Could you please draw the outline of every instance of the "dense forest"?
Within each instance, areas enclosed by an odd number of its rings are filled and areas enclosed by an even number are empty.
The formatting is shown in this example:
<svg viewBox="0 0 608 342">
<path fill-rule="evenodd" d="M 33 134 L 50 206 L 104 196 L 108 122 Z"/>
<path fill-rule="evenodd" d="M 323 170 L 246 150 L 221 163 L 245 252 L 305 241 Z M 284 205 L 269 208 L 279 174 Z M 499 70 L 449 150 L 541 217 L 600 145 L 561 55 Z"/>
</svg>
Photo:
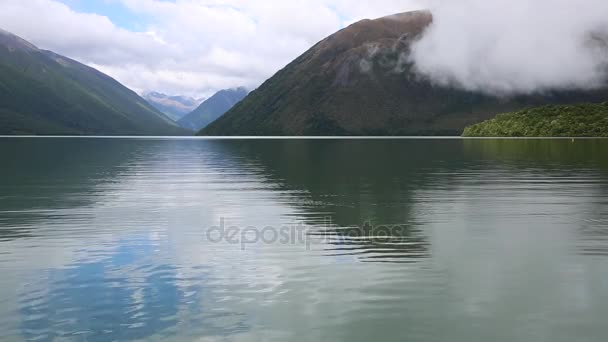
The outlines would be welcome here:
<svg viewBox="0 0 608 342">
<path fill-rule="evenodd" d="M 556 105 L 551 105 L 498 115 L 493 119 L 467 127 L 463 135 L 469 137 L 608 137 L 608 101 L 600 104 Z"/>
</svg>

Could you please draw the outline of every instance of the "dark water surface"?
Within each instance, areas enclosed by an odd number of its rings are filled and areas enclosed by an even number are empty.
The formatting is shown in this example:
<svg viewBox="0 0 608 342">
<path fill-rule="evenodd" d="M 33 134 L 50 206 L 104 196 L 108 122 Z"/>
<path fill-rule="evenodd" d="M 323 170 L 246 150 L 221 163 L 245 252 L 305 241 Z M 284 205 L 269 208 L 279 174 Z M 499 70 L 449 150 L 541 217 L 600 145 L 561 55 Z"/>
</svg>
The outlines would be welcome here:
<svg viewBox="0 0 608 342">
<path fill-rule="evenodd" d="M 1 138 L 0 151 L 0 340 L 65 340 L 88 341 L 135 340 L 212 341 L 607 341 L 608 333 L 608 140 L 224 140 Z"/>
</svg>

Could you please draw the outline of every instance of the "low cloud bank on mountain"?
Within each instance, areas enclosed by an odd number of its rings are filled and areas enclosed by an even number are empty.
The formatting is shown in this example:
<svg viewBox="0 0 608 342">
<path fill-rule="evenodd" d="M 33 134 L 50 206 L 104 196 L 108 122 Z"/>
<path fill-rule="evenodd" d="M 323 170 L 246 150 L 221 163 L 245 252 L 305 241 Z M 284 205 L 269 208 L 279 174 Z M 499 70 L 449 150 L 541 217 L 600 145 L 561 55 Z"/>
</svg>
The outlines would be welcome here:
<svg viewBox="0 0 608 342">
<path fill-rule="evenodd" d="M 586 89 L 600 87 L 607 80 L 608 60 L 608 2 L 604 0 L 585 0 L 581 1 L 559 0 L 440 0 L 432 2 L 430 8 L 433 14 L 433 23 L 418 42 L 413 45 L 411 58 L 418 72 L 430 78 L 437 84 L 455 86 L 470 90 L 502 95 L 508 95 L 570 89 Z"/>
</svg>

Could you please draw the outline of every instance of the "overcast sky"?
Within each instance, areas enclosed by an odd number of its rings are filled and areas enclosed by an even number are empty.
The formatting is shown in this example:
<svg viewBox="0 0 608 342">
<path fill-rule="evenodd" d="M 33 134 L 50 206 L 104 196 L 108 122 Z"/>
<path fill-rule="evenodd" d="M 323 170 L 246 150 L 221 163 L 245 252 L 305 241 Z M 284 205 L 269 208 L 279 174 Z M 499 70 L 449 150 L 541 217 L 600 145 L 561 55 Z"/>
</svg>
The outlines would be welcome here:
<svg viewBox="0 0 608 342">
<path fill-rule="evenodd" d="M 373 18 L 424 7 L 424 0 L 378 0 L 368 1 L 338 0 L 138 0 L 0 0 L 0 27 L 27 39 L 41 48 L 52 50 L 92 66 L 114 77 L 137 92 L 158 91 L 174 95 L 208 96 L 214 91 L 231 87 L 243 86 L 254 88 L 318 41 L 353 22 L 365 18 Z"/>
<path fill-rule="evenodd" d="M 589 88 L 603 85 L 608 77 L 608 0 L 292 0 L 0 0 L 0 27 L 21 36 L 42 48 L 52 50 L 92 66 L 114 77 L 137 92 L 158 91 L 172 95 L 209 96 L 217 90 L 241 86 L 253 89 L 318 41 L 355 21 L 423 8 L 431 9 L 435 21 L 413 48 L 412 60 L 420 73 L 440 84 L 497 94 L 541 92 L 554 89 Z"/>
</svg>

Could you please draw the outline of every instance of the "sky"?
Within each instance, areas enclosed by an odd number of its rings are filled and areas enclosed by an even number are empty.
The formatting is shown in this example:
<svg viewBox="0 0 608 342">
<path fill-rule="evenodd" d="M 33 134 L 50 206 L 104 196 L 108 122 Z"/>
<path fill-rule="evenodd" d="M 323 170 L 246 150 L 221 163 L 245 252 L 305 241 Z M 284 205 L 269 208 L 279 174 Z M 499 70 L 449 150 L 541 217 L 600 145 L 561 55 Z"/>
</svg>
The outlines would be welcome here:
<svg viewBox="0 0 608 342">
<path fill-rule="evenodd" d="M 423 8 L 426 0 L 385 0 L 363 1 L 341 0 L 296 0 L 288 1 L 266 0 L 26 0 L 1 0 L 0 5 L 0 27 L 20 36 L 41 48 L 51 50 L 101 70 L 137 92 L 157 91 L 172 95 L 206 97 L 221 89 L 243 86 L 253 89 L 320 40 L 355 21 Z"/>
<path fill-rule="evenodd" d="M 502 96 L 526 93 L 540 93 L 553 90 L 596 88 L 606 84 L 608 75 L 608 1 L 601 0 L 289 0 L 0 0 L 0 28 L 14 33 L 42 48 L 51 50 L 99 69 L 139 93 L 155 91 L 171 95 L 207 97 L 219 90 L 243 86 L 252 90 L 323 38 L 354 22 L 417 9 L 430 9 L 433 15 L 433 23 L 413 45 L 410 59 L 418 73 L 435 83 Z"/>
</svg>

